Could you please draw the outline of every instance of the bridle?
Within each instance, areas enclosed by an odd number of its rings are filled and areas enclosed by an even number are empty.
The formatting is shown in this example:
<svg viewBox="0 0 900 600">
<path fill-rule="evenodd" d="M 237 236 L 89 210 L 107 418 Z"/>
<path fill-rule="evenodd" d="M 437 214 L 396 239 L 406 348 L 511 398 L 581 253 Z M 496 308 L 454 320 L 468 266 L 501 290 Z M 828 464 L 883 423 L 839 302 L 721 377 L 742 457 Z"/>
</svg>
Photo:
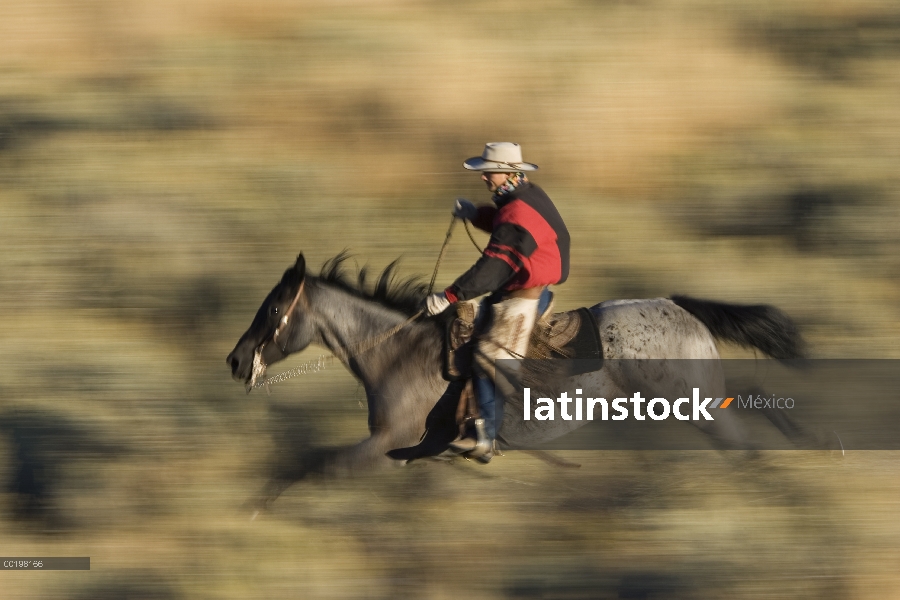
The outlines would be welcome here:
<svg viewBox="0 0 900 600">
<path fill-rule="evenodd" d="M 301 282 L 297 292 L 285 314 L 282 316 L 271 337 L 271 341 L 276 344 L 279 337 L 290 322 L 290 318 L 303 295 L 305 284 L 305 277 Z M 279 346 L 283 353 L 287 353 L 284 346 Z"/>
<path fill-rule="evenodd" d="M 256 388 L 270 385 L 298 375 L 322 370 L 326 365 L 329 357 L 322 355 L 316 359 L 302 364 L 289 371 L 270 378 L 264 378 L 267 366 L 262 355 L 267 344 L 271 342 L 277 344 L 278 339 L 289 325 L 291 316 L 302 298 L 305 303 L 306 298 L 303 292 L 305 283 L 305 279 L 300 286 L 286 313 L 281 319 L 271 335 L 266 337 L 254 350 L 251 377 L 245 385 L 248 394 Z M 333 350 L 342 355 L 345 361 L 364 353 L 387 340 L 409 324 L 424 314 L 425 310 L 421 310 L 403 322 L 382 333 L 356 343 L 344 346 L 336 346 Z M 283 354 L 287 354 L 285 346 L 278 346 Z"/>
<path fill-rule="evenodd" d="M 268 386 L 295 376 L 322 370 L 333 357 L 321 355 L 316 359 L 307 362 L 271 378 L 265 378 L 267 366 L 262 356 L 266 345 L 271 342 L 277 345 L 279 338 L 290 324 L 291 317 L 300 302 L 308 302 L 304 293 L 305 279 L 304 277 L 286 313 L 281 318 L 270 336 L 266 337 L 254 350 L 251 376 L 245 385 L 248 394 L 254 389 L 265 386 L 268 392 Z M 387 340 L 425 313 L 423 309 L 396 326 L 382 333 L 356 343 L 344 346 L 337 346 L 333 350 L 340 354 L 345 361 L 364 353 Z M 439 268 L 449 243 L 457 217 L 453 216 L 434 269 L 428 291 L 428 295 L 432 292 Z M 477 249 L 478 247 L 469 230 L 466 222 L 466 230 Z M 278 346 L 283 354 L 287 354 L 285 346 Z"/>
<path fill-rule="evenodd" d="M 290 318 L 299 303 L 304 291 L 305 283 L 305 277 L 300 283 L 298 290 L 287 310 L 274 329 L 271 335 L 267 336 L 254 350 L 251 376 L 246 385 L 246 389 L 248 394 L 255 388 L 266 384 L 265 380 L 261 380 L 265 374 L 267 366 L 262 357 L 265 346 L 270 342 L 278 345 L 278 339 L 290 323 Z M 287 354 L 285 346 L 278 346 L 284 355 Z"/>
</svg>

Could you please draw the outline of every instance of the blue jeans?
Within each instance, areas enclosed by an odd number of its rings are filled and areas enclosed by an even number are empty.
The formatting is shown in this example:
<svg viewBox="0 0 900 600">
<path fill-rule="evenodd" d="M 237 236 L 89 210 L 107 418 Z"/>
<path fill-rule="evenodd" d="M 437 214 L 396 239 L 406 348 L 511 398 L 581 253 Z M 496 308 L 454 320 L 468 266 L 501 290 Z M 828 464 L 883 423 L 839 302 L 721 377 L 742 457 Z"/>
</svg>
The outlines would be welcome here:
<svg viewBox="0 0 900 600">
<path fill-rule="evenodd" d="M 496 439 L 497 433 L 503 419 L 503 402 L 496 402 L 495 383 L 489 378 L 476 375 L 473 382 L 474 391 L 481 415 L 485 423 L 485 433 L 491 440 Z M 491 312 L 491 306 L 502 299 L 502 294 L 494 293 L 480 303 L 476 321 L 476 331 L 484 331 L 490 326 Z M 538 316 L 544 313 L 552 300 L 553 294 L 546 286 L 539 297 L 538 306 Z"/>
</svg>

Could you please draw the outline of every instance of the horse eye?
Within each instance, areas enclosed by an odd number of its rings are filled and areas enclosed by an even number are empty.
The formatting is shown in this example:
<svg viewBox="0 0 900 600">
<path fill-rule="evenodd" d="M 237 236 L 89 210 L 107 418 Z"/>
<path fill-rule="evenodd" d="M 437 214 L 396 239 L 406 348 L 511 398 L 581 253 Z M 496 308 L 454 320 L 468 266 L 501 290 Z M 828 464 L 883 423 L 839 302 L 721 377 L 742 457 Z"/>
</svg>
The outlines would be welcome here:
<svg viewBox="0 0 900 600">
<path fill-rule="evenodd" d="M 269 314 L 270 316 L 274 316 L 278 314 L 278 307 L 276 306 L 271 306 L 269 310 Z"/>
</svg>

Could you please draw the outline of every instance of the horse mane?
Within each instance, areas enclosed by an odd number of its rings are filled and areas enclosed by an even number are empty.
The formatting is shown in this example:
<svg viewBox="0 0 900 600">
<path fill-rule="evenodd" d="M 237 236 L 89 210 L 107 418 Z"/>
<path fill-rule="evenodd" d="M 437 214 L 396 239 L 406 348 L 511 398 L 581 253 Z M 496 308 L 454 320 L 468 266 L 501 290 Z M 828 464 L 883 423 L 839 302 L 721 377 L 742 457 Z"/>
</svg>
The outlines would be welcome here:
<svg viewBox="0 0 900 600">
<path fill-rule="evenodd" d="M 374 301 L 389 309 L 396 310 L 410 316 L 418 312 L 427 293 L 427 287 L 419 277 L 415 276 L 405 279 L 396 279 L 396 269 L 400 259 L 392 261 L 377 278 L 372 289 L 368 286 L 369 272 L 367 267 L 360 268 L 354 279 L 345 267 L 345 263 L 353 256 L 345 250 L 323 263 L 318 280 L 331 285 L 358 297 Z"/>
</svg>

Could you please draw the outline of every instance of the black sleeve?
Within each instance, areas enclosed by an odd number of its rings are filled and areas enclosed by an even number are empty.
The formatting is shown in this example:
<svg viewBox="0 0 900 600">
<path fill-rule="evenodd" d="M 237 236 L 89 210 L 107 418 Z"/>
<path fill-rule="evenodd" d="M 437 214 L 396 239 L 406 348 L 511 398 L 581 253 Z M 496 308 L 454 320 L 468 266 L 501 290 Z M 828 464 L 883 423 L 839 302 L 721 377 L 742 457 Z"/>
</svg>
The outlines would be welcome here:
<svg viewBox="0 0 900 600">
<path fill-rule="evenodd" d="M 459 300 L 467 300 L 500 289 L 512 279 L 523 267 L 523 258 L 530 256 L 537 246 L 533 236 L 521 226 L 510 223 L 504 223 L 495 229 L 480 259 L 465 273 L 456 280 L 448 289 Z"/>
</svg>

